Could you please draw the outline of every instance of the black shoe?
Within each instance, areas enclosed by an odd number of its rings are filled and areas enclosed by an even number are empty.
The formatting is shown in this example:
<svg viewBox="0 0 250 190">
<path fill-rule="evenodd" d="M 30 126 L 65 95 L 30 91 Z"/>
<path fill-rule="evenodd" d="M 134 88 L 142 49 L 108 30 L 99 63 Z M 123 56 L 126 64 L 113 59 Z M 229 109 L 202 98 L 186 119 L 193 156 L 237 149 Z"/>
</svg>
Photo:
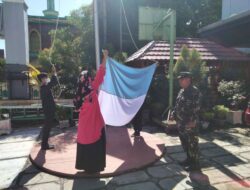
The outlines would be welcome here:
<svg viewBox="0 0 250 190">
<path fill-rule="evenodd" d="M 130 136 L 133 137 L 140 137 L 140 132 L 135 132 Z"/>
<path fill-rule="evenodd" d="M 199 164 L 191 164 L 190 166 L 186 166 L 184 169 L 189 172 L 196 172 L 194 171 L 199 172 L 201 171 L 201 168 Z"/>
<path fill-rule="evenodd" d="M 42 145 L 41 149 L 44 150 L 50 150 L 55 148 L 55 146 L 53 145 L 48 145 L 43 147 Z"/>
<path fill-rule="evenodd" d="M 190 160 L 188 159 L 184 159 L 186 160 L 180 161 L 178 163 L 179 165 L 184 166 L 189 166 L 190 164 Z"/>
</svg>

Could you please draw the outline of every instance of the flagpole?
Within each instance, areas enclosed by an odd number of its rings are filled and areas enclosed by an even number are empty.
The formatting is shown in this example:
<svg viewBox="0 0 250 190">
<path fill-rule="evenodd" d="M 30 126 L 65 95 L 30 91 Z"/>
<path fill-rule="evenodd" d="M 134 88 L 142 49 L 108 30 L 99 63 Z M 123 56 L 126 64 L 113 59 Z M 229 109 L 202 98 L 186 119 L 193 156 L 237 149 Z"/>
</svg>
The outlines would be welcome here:
<svg viewBox="0 0 250 190">
<path fill-rule="evenodd" d="M 94 23 L 95 39 L 95 43 L 96 59 L 96 69 L 98 69 L 100 65 L 100 46 L 99 31 L 99 24 L 98 9 L 98 0 L 95 0 L 93 1 L 94 5 Z"/>
<path fill-rule="evenodd" d="M 173 87 L 174 89 L 173 85 L 174 81 L 173 76 L 174 57 L 174 49 L 175 33 L 176 17 L 176 13 L 173 9 L 170 18 L 170 23 L 171 21 L 170 28 L 170 54 L 169 71 L 169 106 L 170 110 L 172 109 L 173 105 Z"/>
</svg>

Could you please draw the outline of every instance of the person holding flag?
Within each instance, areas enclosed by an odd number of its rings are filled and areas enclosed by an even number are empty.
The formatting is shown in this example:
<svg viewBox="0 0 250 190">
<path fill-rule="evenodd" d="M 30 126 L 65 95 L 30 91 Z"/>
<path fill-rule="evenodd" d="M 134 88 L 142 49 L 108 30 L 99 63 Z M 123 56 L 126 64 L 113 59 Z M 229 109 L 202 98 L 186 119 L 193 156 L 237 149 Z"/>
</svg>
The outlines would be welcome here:
<svg viewBox="0 0 250 190">
<path fill-rule="evenodd" d="M 75 168 L 79 170 L 83 170 L 87 173 L 97 173 L 103 171 L 106 166 L 106 146 L 105 127 L 105 123 L 101 113 L 98 98 L 98 90 L 104 79 L 105 74 L 106 70 L 106 61 L 108 57 L 108 51 L 104 49 L 103 54 L 103 58 L 102 62 L 93 82 L 89 85 L 91 86 L 90 93 L 86 96 L 83 104 L 80 109 L 79 118 L 79 122 L 77 134 L 77 144 L 76 161 Z"/>
</svg>

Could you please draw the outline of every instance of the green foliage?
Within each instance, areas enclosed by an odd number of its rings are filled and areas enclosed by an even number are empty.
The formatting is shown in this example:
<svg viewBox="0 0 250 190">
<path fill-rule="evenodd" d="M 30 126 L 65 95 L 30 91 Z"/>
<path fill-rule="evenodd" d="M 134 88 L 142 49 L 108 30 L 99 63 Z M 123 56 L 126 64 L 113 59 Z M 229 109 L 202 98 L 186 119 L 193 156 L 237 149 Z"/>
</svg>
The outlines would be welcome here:
<svg viewBox="0 0 250 190">
<path fill-rule="evenodd" d="M 226 116 L 229 111 L 229 108 L 228 108 L 223 105 L 217 105 L 213 107 L 213 110 L 216 118 L 224 120 L 225 118 L 226 120 Z"/>
<path fill-rule="evenodd" d="M 115 53 L 113 58 L 119 62 L 122 63 L 126 62 L 125 61 L 128 57 L 126 52 L 118 52 L 116 53 Z"/>
<path fill-rule="evenodd" d="M 70 117 L 71 112 L 70 108 L 66 108 L 62 106 L 58 106 L 57 104 L 56 109 L 56 118 L 60 121 L 64 120 L 68 120 Z"/>
<path fill-rule="evenodd" d="M 208 112 L 204 112 L 201 114 L 201 118 L 205 121 L 212 121 L 214 119 L 215 115 L 215 113 L 210 111 L 206 111 Z"/>
<path fill-rule="evenodd" d="M 176 26 L 177 37 L 184 37 L 182 36 L 191 37 L 196 37 L 197 35 L 197 30 L 207 25 L 215 22 L 221 19 L 221 13 L 222 1 L 220 0 L 164 0 L 159 7 L 167 7 L 176 10 L 177 21 Z"/>
<path fill-rule="evenodd" d="M 220 77 L 227 81 L 234 81 L 241 80 L 245 80 L 246 78 L 247 72 L 246 74 L 246 69 L 245 69 L 246 67 L 241 64 L 236 64 L 238 65 L 232 64 L 226 63 L 228 64 L 222 64 L 220 70 Z"/>
<path fill-rule="evenodd" d="M 82 68 L 87 66 L 90 68 L 94 67 L 95 63 L 95 54 L 94 37 L 92 9 L 91 7 L 82 7 L 77 10 L 71 12 L 71 14 L 68 18 L 68 20 L 70 27 L 63 28 L 58 30 L 57 32 L 53 50 L 51 55 L 51 59 L 52 63 L 56 65 L 57 69 L 59 69 L 59 78 L 61 84 L 64 88 L 62 96 L 65 98 L 71 98 L 74 93 L 76 82 Z M 49 72 L 51 67 L 49 59 L 51 49 L 45 49 L 40 52 L 38 56 L 39 62 L 43 70 Z M 50 34 L 53 40 L 55 31 L 51 31 Z"/>
<path fill-rule="evenodd" d="M 0 82 L 3 82 L 5 78 L 4 79 L 5 73 L 4 69 L 5 65 L 6 64 L 4 59 L 0 58 Z"/>
<path fill-rule="evenodd" d="M 175 76 L 178 76 L 180 72 L 187 71 L 191 72 L 193 77 L 193 81 L 195 85 L 200 86 L 201 86 L 207 74 L 206 68 L 205 66 L 205 62 L 203 62 L 199 53 L 197 50 L 193 49 L 191 51 L 184 45 L 181 50 L 181 52 L 180 56 L 177 61 L 174 67 L 174 72 Z"/>
<path fill-rule="evenodd" d="M 245 93 L 244 83 L 240 81 L 228 81 L 222 80 L 219 84 L 218 88 L 218 92 L 219 92 L 223 99 L 223 100 L 227 106 L 233 107 L 237 107 L 237 109 L 240 105 L 245 99 L 246 91 Z"/>
</svg>

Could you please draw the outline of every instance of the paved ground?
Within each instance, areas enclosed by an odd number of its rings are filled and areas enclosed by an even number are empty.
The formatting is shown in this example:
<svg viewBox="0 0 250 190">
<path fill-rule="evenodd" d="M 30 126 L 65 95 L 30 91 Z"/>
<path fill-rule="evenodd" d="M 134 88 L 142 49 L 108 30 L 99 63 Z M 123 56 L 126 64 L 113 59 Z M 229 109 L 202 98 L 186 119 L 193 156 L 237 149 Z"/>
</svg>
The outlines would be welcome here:
<svg viewBox="0 0 250 190">
<path fill-rule="evenodd" d="M 139 171 L 111 178 L 93 179 L 65 179 L 53 176 L 40 172 L 36 169 L 28 162 L 23 170 L 11 185 L 11 189 L 49 189 L 58 190 L 68 189 L 101 190 L 158 190 L 162 189 L 166 190 L 171 189 L 175 189 L 179 190 L 186 189 L 196 189 L 207 190 L 212 189 L 227 190 L 250 189 L 250 141 L 249 132 L 245 129 L 221 130 L 201 135 L 200 145 L 201 149 L 201 161 L 203 168 L 202 173 L 186 173 L 177 163 L 177 161 L 183 159 L 185 155 L 182 150 L 178 137 L 174 136 L 168 136 L 154 127 L 147 127 L 144 129 L 162 138 L 165 142 L 167 151 L 163 158 L 152 166 Z M 7 164 L 3 173 L 8 173 L 9 167 Z M 4 162 L 8 162 L 8 160 L 2 159 L 0 163 Z"/>
<path fill-rule="evenodd" d="M 106 167 L 104 171 L 99 174 L 95 175 L 95 177 L 108 177 L 120 174 L 126 173 L 126 172 L 145 167 L 152 164 L 160 158 L 164 152 L 165 148 L 164 140 L 156 135 L 146 132 L 141 132 L 142 137 L 136 138 L 130 137 L 134 132 L 134 130 L 130 128 L 118 127 L 106 127 L 106 138 L 107 136 L 106 147 Z M 40 168 L 44 171 L 48 171 L 49 174 L 56 174 L 62 177 L 69 178 L 85 177 L 89 176 L 85 173 L 75 169 L 76 153 L 77 146 L 76 148 L 77 128 L 67 128 L 64 133 L 61 133 L 50 138 L 50 140 L 56 148 L 52 150 L 42 151 L 39 144 L 36 144 L 32 150 L 30 156 L 31 162 L 36 166 Z"/>
<path fill-rule="evenodd" d="M 16 130 L 10 135 L 4 135 L 0 136 L 0 189 L 4 188 L 9 187 L 12 182 L 16 177 L 23 169 L 24 165 L 26 164 L 28 155 L 29 155 L 32 148 L 41 129 L 37 128 L 32 128 L 30 129 L 26 129 Z"/>
</svg>

